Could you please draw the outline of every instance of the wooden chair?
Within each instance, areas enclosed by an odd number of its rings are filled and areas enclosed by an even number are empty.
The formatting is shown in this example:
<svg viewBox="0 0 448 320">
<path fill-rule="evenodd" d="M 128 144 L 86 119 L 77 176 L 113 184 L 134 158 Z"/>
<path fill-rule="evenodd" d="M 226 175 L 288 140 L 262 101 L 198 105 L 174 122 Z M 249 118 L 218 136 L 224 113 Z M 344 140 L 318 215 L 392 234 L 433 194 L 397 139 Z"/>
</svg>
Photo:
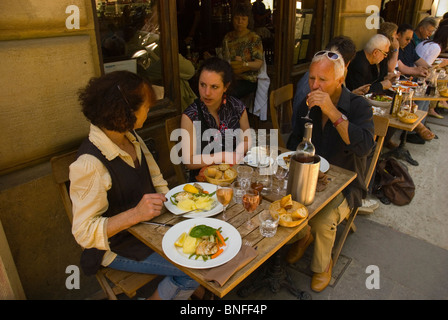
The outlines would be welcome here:
<svg viewBox="0 0 448 320">
<path fill-rule="evenodd" d="M 183 115 L 178 115 L 174 117 L 166 120 L 165 123 L 166 136 L 169 149 L 170 150 L 175 146 L 177 142 L 175 141 L 170 141 L 170 136 L 172 131 L 176 129 L 180 128 L 181 120 L 181 116 Z M 183 184 L 187 182 L 186 176 L 185 174 L 185 170 L 182 164 L 178 164 L 180 165 L 173 165 L 175 170 L 178 184 Z"/>
<path fill-rule="evenodd" d="M 374 132 L 376 140 L 376 146 L 370 163 L 368 169 L 365 179 L 365 183 L 368 188 L 374 172 L 383 146 L 389 123 L 389 118 L 374 115 L 373 119 L 374 121 Z M 358 213 L 359 208 L 355 208 L 349 216 L 344 229 L 339 239 L 337 244 L 333 250 L 333 265 L 335 265 L 338 259 L 348 234 L 350 230 L 355 231 L 354 221 Z"/>
<path fill-rule="evenodd" d="M 293 84 L 288 84 L 270 92 L 270 97 L 269 101 L 270 107 L 270 112 L 273 128 L 278 130 L 279 147 L 286 147 L 285 140 L 281 132 L 281 121 L 285 116 L 287 120 L 292 118 L 292 112 L 293 90 Z"/>
<path fill-rule="evenodd" d="M 97 272 L 96 277 L 100 285 L 109 300 L 117 300 L 117 295 L 124 293 L 130 298 L 134 297 L 136 295 L 136 291 L 157 277 L 157 275 L 128 272 L 120 271 L 105 267 L 103 267 Z M 76 151 L 74 151 L 63 155 L 54 157 L 51 160 L 53 176 L 58 185 L 63 204 L 71 224 L 73 221 L 72 204 L 69 195 L 69 165 L 75 161 Z M 109 280 L 114 285 L 110 286 Z"/>
</svg>

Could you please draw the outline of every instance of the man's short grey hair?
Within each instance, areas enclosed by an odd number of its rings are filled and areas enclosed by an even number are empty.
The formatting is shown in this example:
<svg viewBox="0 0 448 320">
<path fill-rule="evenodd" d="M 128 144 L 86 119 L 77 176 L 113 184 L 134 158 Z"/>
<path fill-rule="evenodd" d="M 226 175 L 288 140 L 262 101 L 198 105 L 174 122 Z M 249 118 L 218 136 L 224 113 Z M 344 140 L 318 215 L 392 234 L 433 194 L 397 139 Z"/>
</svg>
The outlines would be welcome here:
<svg viewBox="0 0 448 320">
<path fill-rule="evenodd" d="M 433 26 L 431 27 L 437 28 L 438 24 L 437 20 L 433 17 L 429 16 L 421 20 L 417 26 L 417 28 L 422 27 Z"/>
<path fill-rule="evenodd" d="M 385 36 L 381 34 L 377 34 L 373 36 L 372 36 L 367 43 L 364 48 L 365 51 L 370 54 L 376 49 L 381 49 L 381 50 L 386 46 L 390 46 L 390 42 L 388 38 Z"/>
<path fill-rule="evenodd" d="M 327 59 L 333 62 L 334 66 L 334 69 L 335 79 L 338 79 L 345 76 L 345 63 L 343 59 L 342 54 L 332 48 L 332 50 L 331 51 L 327 50 L 322 50 L 324 51 L 336 53 L 339 57 L 338 59 L 332 59 L 328 58 L 325 54 L 317 55 L 319 56 L 314 56 L 311 62 L 311 64 L 321 61 L 324 59 Z"/>
</svg>

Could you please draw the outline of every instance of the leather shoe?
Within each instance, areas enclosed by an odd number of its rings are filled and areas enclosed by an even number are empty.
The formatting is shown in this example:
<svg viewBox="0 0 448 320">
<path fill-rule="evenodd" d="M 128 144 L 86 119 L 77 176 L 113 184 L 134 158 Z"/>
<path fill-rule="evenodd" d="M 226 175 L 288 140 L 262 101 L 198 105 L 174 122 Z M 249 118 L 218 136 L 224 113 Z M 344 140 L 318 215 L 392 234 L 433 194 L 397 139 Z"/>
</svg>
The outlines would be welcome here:
<svg viewBox="0 0 448 320">
<path fill-rule="evenodd" d="M 314 274 L 311 281 L 311 289 L 316 292 L 320 292 L 324 290 L 327 287 L 331 280 L 331 278 L 333 263 L 332 258 L 328 267 L 328 270 L 321 273 L 314 273 Z"/>
<path fill-rule="evenodd" d="M 298 261 L 304 254 L 309 245 L 314 241 L 314 238 L 310 231 L 310 227 L 307 234 L 304 238 L 303 238 L 291 245 L 291 247 L 287 253 L 286 258 L 285 256 L 286 261 L 290 264 L 292 264 Z"/>
</svg>

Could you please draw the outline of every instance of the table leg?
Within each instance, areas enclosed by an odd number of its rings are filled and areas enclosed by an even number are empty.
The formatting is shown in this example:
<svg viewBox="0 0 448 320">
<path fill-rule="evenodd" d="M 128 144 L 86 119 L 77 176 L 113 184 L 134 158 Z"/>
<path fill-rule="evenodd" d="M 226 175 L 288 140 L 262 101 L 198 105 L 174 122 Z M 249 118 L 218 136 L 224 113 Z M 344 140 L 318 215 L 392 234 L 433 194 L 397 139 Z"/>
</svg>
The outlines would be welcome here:
<svg viewBox="0 0 448 320">
<path fill-rule="evenodd" d="M 411 156 L 409 151 L 405 148 L 406 140 L 408 132 L 404 129 L 403 131 L 400 138 L 400 145 L 396 148 L 395 149 L 388 152 L 384 155 L 385 158 L 392 157 L 394 157 L 398 159 L 405 160 L 412 165 L 417 166 L 420 164 L 415 160 Z"/>
<path fill-rule="evenodd" d="M 304 291 L 299 290 L 292 285 L 292 280 L 288 273 L 281 263 L 281 255 L 278 251 L 273 258 L 274 260 L 270 266 L 265 266 L 260 275 L 250 284 L 239 289 L 237 293 L 240 297 L 246 297 L 257 290 L 264 287 L 269 286 L 272 293 L 278 293 L 282 287 L 286 288 L 295 296 L 300 300 L 311 300 L 311 295 Z"/>
</svg>

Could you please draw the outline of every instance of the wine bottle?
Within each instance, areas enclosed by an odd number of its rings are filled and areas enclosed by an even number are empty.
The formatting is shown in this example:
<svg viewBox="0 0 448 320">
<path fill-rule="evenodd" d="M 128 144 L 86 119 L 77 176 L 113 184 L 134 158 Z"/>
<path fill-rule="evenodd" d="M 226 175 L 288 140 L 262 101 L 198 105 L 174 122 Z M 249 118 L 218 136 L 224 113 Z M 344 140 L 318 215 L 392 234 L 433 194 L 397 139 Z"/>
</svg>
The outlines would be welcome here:
<svg viewBox="0 0 448 320">
<path fill-rule="evenodd" d="M 296 149 L 295 155 L 294 156 L 297 161 L 303 163 L 314 163 L 315 148 L 312 142 L 311 141 L 313 124 L 308 122 L 305 125 L 305 129 L 303 138 L 302 142 L 300 142 Z"/>
</svg>

